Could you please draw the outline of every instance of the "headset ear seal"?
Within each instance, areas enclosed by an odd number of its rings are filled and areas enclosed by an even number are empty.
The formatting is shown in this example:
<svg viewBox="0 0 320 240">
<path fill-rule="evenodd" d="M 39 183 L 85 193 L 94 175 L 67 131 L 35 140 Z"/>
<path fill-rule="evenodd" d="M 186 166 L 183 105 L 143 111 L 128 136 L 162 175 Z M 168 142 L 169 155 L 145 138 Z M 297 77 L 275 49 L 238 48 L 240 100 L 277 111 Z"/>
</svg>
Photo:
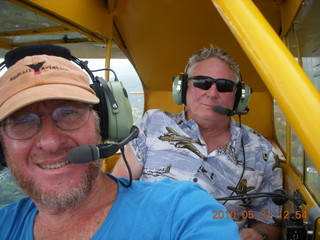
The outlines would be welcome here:
<svg viewBox="0 0 320 240">
<path fill-rule="evenodd" d="M 172 95 L 175 102 L 175 103 L 179 105 L 186 104 L 186 94 L 188 86 L 188 75 L 185 73 L 180 73 L 180 74 L 172 78 Z"/>
<path fill-rule="evenodd" d="M 248 105 L 252 91 L 252 88 L 251 88 L 246 84 L 243 82 L 239 82 L 237 85 L 237 90 L 235 98 L 235 102 L 233 110 L 236 112 L 240 113 L 245 111 L 248 107 Z"/>
</svg>

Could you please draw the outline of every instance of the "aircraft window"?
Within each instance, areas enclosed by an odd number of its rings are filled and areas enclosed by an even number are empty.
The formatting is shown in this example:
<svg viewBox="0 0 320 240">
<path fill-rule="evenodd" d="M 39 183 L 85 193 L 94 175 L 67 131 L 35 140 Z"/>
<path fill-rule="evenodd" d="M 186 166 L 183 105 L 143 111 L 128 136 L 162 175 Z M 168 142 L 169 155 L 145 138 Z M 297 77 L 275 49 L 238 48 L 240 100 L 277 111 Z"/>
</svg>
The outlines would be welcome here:
<svg viewBox="0 0 320 240">
<path fill-rule="evenodd" d="M 301 57 L 301 64 L 303 68 L 311 80 L 320 92 L 320 42 L 319 44 L 320 34 L 319 28 L 320 20 L 320 16 L 318 11 L 320 7 L 320 0 L 315 0 L 303 7 L 301 13 L 298 15 L 296 23 L 294 27 L 297 37 L 298 41 L 298 45 Z"/>
<path fill-rule="evenodd" d="M 310 57 L 303 57 L 302 60 L 302 65 L 305 71 L 314 84 L 318 90 L 319 92 L 320 90 L 320 44 L 319 47 L 316 51 L 317 51 L 317 55 Z"/>
<path fill-rule="evenodd" d="M 309 189 L 312 194 L 313 192 L 313 196 L 320 205 L 320 177 L 319 173 L 316 168 L 313 164 L 309 156 L 307 154 L 306 159 L 306 164 L 305 179 L 306 185 Z"/>
<path fill-rule="evenodd" d="M 285 151 L 286 149 L 286 118 L 280 107 L 277 103 L 275 99 L 274 102 L 274 121 L 276 132 L 277 138 L 279 142 L 282 149 L 283 150 Z"/>
<path fill-rule="evenodd" d="M 21 198 L 25 196 L 20 189 L 15 183 L 11 175 L 9 170 L 6 168 L 4 168 L 4 169 L 0 171 L 0 207 L 7 204 L 18 201 Z"/>
<path fill-rule="evenodd" d="M 303 172 L 303 167 L 304 157 L 303 159 L 304 153 L 303 148 L 296 134 L 295 134 L 293 129 L 291 129 L 291 164 L 293 164 L 299 172 L 301 175 Z"/>
<path fill-rule="evenodd" d="M 319 44 L 320 34 L 319 28 L 320 20 L 320 16 L 318 12 L 320 5 L 320 0 L 314 0 L 302 5 L 300 11 L 299 11 L 292 27 L 286 36 L 286 44 L 296 59 L 301 65 L 308 76 L 319 92 L 320 90 L 320 42 Z M 299 172 L 304 174 L 303 177 L 305 184 L 318 203 L 320 202 L 320 178 L 319 173 L 313 164 L 310 158 L 304 150 L 293 130 L 292 129 L 291 140 L 291 162 Z"/>
</svg>

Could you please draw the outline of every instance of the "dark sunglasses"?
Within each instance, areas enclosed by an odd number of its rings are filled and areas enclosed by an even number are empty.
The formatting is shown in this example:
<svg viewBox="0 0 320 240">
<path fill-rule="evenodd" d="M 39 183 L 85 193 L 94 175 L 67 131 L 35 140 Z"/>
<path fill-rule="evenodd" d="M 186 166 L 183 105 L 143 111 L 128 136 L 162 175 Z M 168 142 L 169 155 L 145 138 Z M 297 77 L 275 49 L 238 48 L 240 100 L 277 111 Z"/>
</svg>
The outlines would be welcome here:
<svg viewBox="0 0 320 240">
<path fill-rule="evenodd" d="M 215 82 L 218 91 L 221 92 L 231 92 L 233 91 L 235 86 L 237 86 L 237 85 L 234 81 L 226 79 L 215 79 L 211 77 L 207 76 L 194 76 L 187 79 L 189 80 L 193 80 L 193 86 L 204 90 L 209 90 Z"/>
</svg>

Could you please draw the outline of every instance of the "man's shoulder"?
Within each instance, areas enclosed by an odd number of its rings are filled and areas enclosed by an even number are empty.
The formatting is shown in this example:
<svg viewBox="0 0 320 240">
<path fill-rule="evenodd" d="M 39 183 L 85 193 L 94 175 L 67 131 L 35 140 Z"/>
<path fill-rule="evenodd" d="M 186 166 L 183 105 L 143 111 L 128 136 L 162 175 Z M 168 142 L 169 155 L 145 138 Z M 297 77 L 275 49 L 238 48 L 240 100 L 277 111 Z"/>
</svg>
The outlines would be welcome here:
<svg viewBox="0 0 320 240">
<path fill-rule="evenodd" d="M 198 184 L 188 181 L 175 181 L 168 179 L 163 179 L 155 182 L 137 181 L 133 181 L 132 186 L 121 191 L 119 191 L 122 202 L 126 202 L 129 201 L 139 207 L 146 205 L 151 205 L 158 210 L 165 211 L 176 211 L 178 208 L 180 212 L 190 208 L 193 208 L 196 203 L 197 207 L 204 206 L 212 208 L 218 207 L 219 209 L 223 207 L 207 192 Z"/>
<path fill-rule="evenodd" d="M 220 235 L 215 238 L 224 239 L 222 229 L 228 231 L 233 239 L 237 239 L 237 227 L 231 219 L 224 219 L 212 220 L 212 211 L 227 211 L 223 205 L 218 203 L 215 199 L 197 184 L 187 181 L 173 181 L 169 179 L 165 179 L 155 182 L 133 181 L 131 186 L 127 188 L 120 186 L 120 190 L 112 211 L 113 222 L 119 221 L 111 227 L 112 231 L 116 231 L 115 228 L 119 226 L 118 222 L 121 222 L 121 227 L 128 222 L 132 227 L 132 219 L 140 222 L 134 224 L 135 236 L 140 239 L 149 239 L 153 238 L 172 239 L 176 236 L 180 236 L 180 238 L 197 239 L 208 239 L 212 238 L 212 234 Z M 144 234 L 146 229 L 150 229 L 147 236 Z M 129 222 L 125 220 L 130 219 Z"/>
<path fill-rule="evenodd" d="M 0 233 L 1 239 L 33 239 L 32 234 L 32 228 L 34 221 L 35 216 L 38 210 L 37 209 L 33 202 L 30 198 L 26 197 L 27 198 L 20 199 L 18 202 L 6 205 L 0 208 L 0 226 L 6 226 L 1 228 L 0 229 Z"/>
<path fill-rule="evenodd" d="M 257 144 L 258 142 L 260 145 L 263 144 L 270 145 L 271 147 L 271 144 L 261 133 L 254 129 L 249 126 L 242 124 L 240 128 L 240 126 L 237 122 L 236 124 L 237 128 L 241 129 L 244 140 L 246 142 L 250 141 Z"/>
<path fill-rule="evenodd" d="M 147 195 L 152 195 L 157 196 L 155 195 L 177 196 L 181 196 L 190 195 L 188 196 L 197 195 L 203 195 L 201 194 L 207 195 L 211 197 L 200 185 L 189 181 L 176 181 L 165 178 L 155 182 L 139 181 L 134 181 L 133 184 L 133 190 L 143 193 Z"/>
<path fill-rule="evenodd" d="M 183 120 L 183 114 L 181 113 L 175 114 L 164 111 L 157 109 L 151 109 L 146 112 L 140 122 L 135 125 L 137 125 L 141 128 L 150 128 L 155 129 L 153 130 L 159 129 L 164 126 L 168 126 L 175 125 Z"/>
<path fill-rule="evenodd" d="M 197 191 L 202 191 L 207 192 L 198 184 L 193 182 L 187 181 L 177 181 L 166 178 L 160 179 L 162 180 L 152 182 L 148 181 L 134 180 L 133 179 L 132 184 L 129 188 L 121 187 L 120 187 L 119 191 L 124 191 L 131 190 L 135 192 L 142 192 L 146 193 L 154 191 L 160 191 L 177 192 L 189 191 L 190 189 L 194 189 Z M 126 184 L 130 183 L 128 178 L 119 178 L 118 181 L 119 182 L 119 186 L 121 186 L 120 182 L 124 182 Z M 110 177 L 114 178 L 113 176 Z"/>
<path fill-rule="evenodd" d="M 168 117 L 169 118 L 174 118 L 181 115 L 181 113 L 172 113 L 158 109 L 151 109 L 147 111 L 146 110 L 145 116 L 151 117 L 164 116 Z"/>
<path fill-rule="evenodd" d="M 33 201 L 28 197 L 25 197 L 14 203 L 9 204 L 4 206 L 0 208 L 0 219 L 6 215 L 18 214 L 22 212 L 23 211 L 28 211 L 36 208 Z"/>
<path fill-rule="evenodd" d="M 177 181 L 171 180 L 167 178 L 165 178 L 155 182 L 135 181 L 136 184 L 140 184 L 143 187 L 157 188 L 162 188 L 166 189 L 168 188 L 173 189 L 178 188 L 176 189 L 183 188 L 199 188 L 199 184 L 194 183 L 189 181 Z"/>
<path fill-rule="evenodd" d="M 32 222 L 33 222 L 32 218 L 34 217 L 37 211 L 37 209 L 33 202 L 30 198 L 26 197 L 27 198 L 23 198 L 16 202 L 11 204 L 6 205 L 0 208 L 0 225 L 4 224 L 8 226 L 21 226 L 26 224 L 31 221 Z"/>
</svg>

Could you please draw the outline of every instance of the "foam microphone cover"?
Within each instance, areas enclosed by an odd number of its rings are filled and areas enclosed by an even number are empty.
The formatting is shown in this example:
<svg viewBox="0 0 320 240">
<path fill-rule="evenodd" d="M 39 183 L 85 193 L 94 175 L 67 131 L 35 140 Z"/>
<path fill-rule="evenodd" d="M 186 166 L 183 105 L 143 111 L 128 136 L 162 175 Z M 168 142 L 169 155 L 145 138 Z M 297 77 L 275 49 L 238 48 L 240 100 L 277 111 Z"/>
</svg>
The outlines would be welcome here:
<svg viewBox="0 0 320 240">
<path fill-rule="evenodd" d="M 93 145 L 85 145 L 81 146 L 71 149 L 68 153 L 68 158 L 69 162 L 74 163 L 86 163 L 97 160 L 99 157 L 99 150 L 97 146 L 92 144 Z"/>
<path fill-rule="evenodd" d="M 230 110 L 221 106 L 217 105 L 216 105 L 214 106 L 213 107 L 213 111 L 214 111 L 223 115 L 230 116 L 234 115 L 232 114 L 232 110 Z"/>
</svg>

